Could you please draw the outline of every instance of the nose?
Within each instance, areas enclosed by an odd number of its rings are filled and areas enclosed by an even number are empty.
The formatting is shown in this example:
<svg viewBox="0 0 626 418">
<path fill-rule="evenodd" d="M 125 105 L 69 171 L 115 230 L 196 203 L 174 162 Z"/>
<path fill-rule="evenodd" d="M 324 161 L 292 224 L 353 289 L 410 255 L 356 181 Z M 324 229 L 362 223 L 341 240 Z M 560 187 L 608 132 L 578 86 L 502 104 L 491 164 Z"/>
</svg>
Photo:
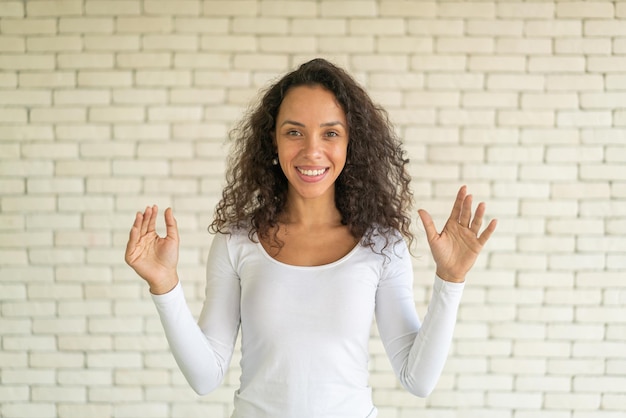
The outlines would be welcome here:
<svg viewBox="0 0 626 418">
<path fill-rule="evenodd" d="M 321 156 L 322 142 L 318 135 L 310 135 L 305 139 L 303 152 L 305 156 L 311 158 L 317 158 Z"/>
</svg>

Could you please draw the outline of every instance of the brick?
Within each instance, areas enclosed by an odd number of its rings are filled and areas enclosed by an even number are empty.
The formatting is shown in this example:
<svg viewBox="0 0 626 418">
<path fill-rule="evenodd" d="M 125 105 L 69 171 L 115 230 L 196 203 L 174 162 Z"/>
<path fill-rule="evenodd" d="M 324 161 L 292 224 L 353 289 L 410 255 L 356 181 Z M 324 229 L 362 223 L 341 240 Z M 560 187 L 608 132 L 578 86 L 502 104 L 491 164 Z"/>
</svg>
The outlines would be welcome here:
<svg viewBox="0 0 626 418">
<path fill-rule="evenodd" d="M 435 17 L 437 12 L 437 3 L 432 1 L 415 2 L 397 1 L 392 1 L 387 0 L 380 2 L 378 13 L 381 16 L 408 17 Z"/>
<path fill-rule="evenodd" d="M 495 17 L 495 5 L 492 3 L 470 2 L 451 2 L 447 3 L 437 3 L 438 8 L 437 11 L 439 16 L 446 17 L 453 17 L 476 18 L 486 17 L 490 18 Z"/>
<path fill-rule="evenodd" d="M 87 52 L 91 50 L 96 51 L 138 51 L 140 48 L 140 37 L 137 35 L 126 35 L 111 34 L 107 35 L 84 35 L 83 38 L 84 47 Z"/>
<path fill-rule="evenodd" d="M 79 71 L 78 73 L 77 86 L 96 87 L 103 87 L 105 86 L 110 87 L 131 86 L 133 83 L 133 74 L 129 71 Z M 110 94 L 107 90 L 107 95 L 110 96 Z M 93 89 L 88 91 L 94 91 Z"/>
<path fill-rule="evenodd" d="M 225 18 L 206 18 L 184 17 L 176 17 L 174 21 L 174 31 L 180 33 L 191 33 L 214 34 L 227 34 L 229 30 L 229 20 Z"/>
<path fill-rule="evenodd" d="M 31 73 L 27 72 L 21 72 L 19 75 L 19 83 L 20 87 L 29 87 L 40 88 L 44 87 L 48 88 L 57 87 L 72 87 L 76 85 L 76 78 L 74 72 L 62 72 L 35 72 Z"/>
<path fill-rule="evenodd" d="M 28 18 L 26 19 L 3 19 L 0 23 L 0 32 L 4 34 L 36 35 L 50 35 L 55 34 L 57 30 L 56 19 L 52 18 Z"/>
<path fill-rule="evenodd" d="M 507 38 L 502 38 L 497 40 L 495 50 L 498 54 L 503 54 L 542 55 L 548 55 L 552 54 L 552 42 L 548 39 L 529 39 Z"/>
<path fill-rule="evenodd" d="M 230 68 L 230 58 L 226 55 L 222 54 L 204 53 L 195 53 L 191 54 L 179 53 L 174 58 L 174 66 L 178 68 L 200 68 L 204 69 L 207 68 L 218 70 L 225 70 Z"/>
<path fill-rule="evenodd" d="M 92 144 L 81 144 L 80 151 L 81 157 L 89 157 L 93 158 L 100 157 L 100 158 L 107 157 L 131 157 L 135 155 L 135 146 L 131 143 L 94 143 Z M 123 188 L 119 189 L 123 191 Z"/>
<path fill-rule="evenodd" d="M 0 70 L 53 70 L 55 67 L 55 60 L 53 55 L 45 54 L 38 54 L 18 55 L 15 54 L 11 55 L 0 55 Z"/>
<path fill-rule="evenodd" d="M 85 4 L 85 13 L 88 15 L 111 15 L 115 16 L 134 15 L 141 15 L 141 2 L 138 0 L 117 0 L 113 1 L 109 0 L 88 0 Z"/>
<path fill-rule="evenodd" d="M 6 0 L 0 4 L 0 17 L 23 17 L 25 13 L 24 8 L 24 4 L 20 1 L 12 1 Z"/>
<path fill-rule="evenodd" d="M 154 50 L 187 51 L 194 51 L 198 49 L 198 38 L 194 35 L 170 34 L 154 34 L 150 35 L 144 35 L 142 38 L 142 49 L 146 51 Z"/>
<path fill-rule="evenodd" d="M 148 110 L 148 120 L 153 121 L 167 121 L 171 122 L 176 121 L 196 121 L 202 119 L 202 109 L 198 106 L 161 106 L 157 107 L 154 107 Z"/>
<path fill-rule="evenodd" d="M 479 54 L 488 54 L 494 52 L 494 44 L 493 39 L 484 37 L 460 38 L 455 38 L 439 37 L 435 43 L 435 51 L 443 53 L 456 53 Z"/>
<path fill-rule="evenodd" d="M 593 392 L 600 391 L 604 393 L 621 393 L 621 387 L 626 384 L 626 378 L 622 377 L 599 376 L 593 377 L 582 377 L 575 377 L 573 383 L 574 390 L 578 392 Z"/>
<path fill-rule="evenodd" d="M 32 37 L 27 39 L 26 47 L 28 51 L 47 52 L 76 51 L 82 51 L 83 43 L 80 37 L 74 36 L 57 36 L 55 37 Z"/>
<path fill-rule="evenodd" d="M 580 95 L 581 101 L 581 107 L 584 109 L 608 109 L 623 108 L 626 104 L 626 92 L 622 93 L 610 92 L 606 92 L 602 93 L 583 93 Z"/>
<path fill-rule="evenodd" d="M 62 33 L 68 32 L 69 33 L 112 33 L 114 28 L 114 22 L 113 18 L 96 18 L 88 17 L 90 18 L 82 17 L 76 18 L 64 17 L 59 18 L 59 32 Z"/>
<path fill-rule="evenodd" d="M 523 35 L 523 22 L 512 20 L 496 20 L 488 19 L 484 20 L 473 19 L 466 21 L 466 33 L 469 35 L 485 35 L 496 36 L 519 37 Z"/>
<path fill-rule="evenodd" d="M 501 18 L 520 19 L 550 19 L 554 17 L 555 7 L 553 3 L 544 2 L 528 3 L 509 2 L 511 3 L 497 3 L 496 10 L 496 15 Z"/>
<path fill-rule="evenodd" d="M 591 56 L 587 58 L 587 71 L 592 73 L 596 72 L 601 73 L 623 73 L 626 69 L 626 57 L 617 56 L 605 57 L 597 57 Z"/>
<path fill-rule="evenodd" d="M 284 35 L 288 33 L 288 20 L 285 18 L 262 18 L 234 17 L 232 23 L 232 32 L 235 34 L 245 34 L 268 35 Z"/>
<path fill-rule="evenodd" d="M 135 77 L 137 86 L 189 86 L 191 83 L 191 75 L 189 71 L 180 70 L 178 71 L 153 71 L 143 70 L 141 71 L 137 71 Z"/>
<path fill-rule="evenodd" d="M 85 159 L 80 161 L 71 160 L 61 161 L 57 162 L 55 166 L 55 174 L 58 176 L 82 176 L 89 177 L 87 176 L 109 175 L 111 170 L 110 164 L 108 161 L 88 160 Z"/>
<path fill-rule="evenodd" d="M 156 87 L 154 88 L 131 88 L 117 89 L 113 90 L 113 97 L 112 99 L 113 103 L 126 104 L 163 104 L 167 103 L 167 91 Z"/>
<path fill-rule="evenodd" d="M 55 129 L 56 137 L 60 140 L 75 140 L 82 141 L 86 139 L 95 140 L 106 140 L 111 138 L 111 130 L 109 126 L 85 125 L 70 125 L 56 124 Z"/>
<path fill-rule="evenodd" d="M 235 2 L 231 0 L 213 0 L 204 2 L 202 11 L 204 15 L 217 16 L 256 16 L 259 11 L 258 2 L 254 0 L 242 0 Z"/>
<path fill-rule="evenodd" d="M 464 24 L 463 20 L 451 19 L 439 19 L 435 20 L 415 19 L 409 19 L 407 25 L 407 30 L 410 35 L 433 36 L 455 36 L 453 35 L 461 36 L 464 32 Z"/>
<path fill-rule="evenodd" d="M 59 68 L 64 69 L 68 68 L 73 69 L 104 69 L 113 68 L 114 64 L 114 58 L 113 54 L 107 53 L 83 53 L 79 54 L 59 54 L 57 57 L 57 63 Z"/>
<path fill-rule="evenodd" d="M 131 160 L 125 161 L 121 160 L 113 161 L 113 174 L 116 175 L 128 176 L 145 175 L 164 176 L 168 175 L 170 170 L 167 162 L 158 160 L 154 161 L 135 161 Z"/>
<path fill-rule="evenodd" d="M 460 126 L 492 126 L 494 123 L 495 115 L 493 111 L 489 110 L 468 110 L 446 109 L 442 109 L 439 113 L 439 120 L 443 125 Z"/>
<path fill-rule="evenodd" d="M 538 111 L 526 110 L 502 110 L 498 112 L 497 119 L 497 124 L 503 126 L 545 127 L 548 126 L 553 126 L 555 122 L 554 112 L 537 110 Z"/>
<path fill-rule="evenodd" d="M 557 120 L 556 122 L 558 127 L 595 127 L 610 126 L 612 123 L 611 113 L 607 111 L 562 111 L 557 114 Z"/>
<path fill-rule="evenodd" d="M 26 48 L 26 43 L 23 37 L 11 37 L 5 36 L 0 39 L 0 52 L 10 52 L 8 53 L 15 52 L 25 52 Z"/>
<path fill-rule="evenodd" d="M 56 91 L 54 94 L 54 101 L 55 105 L 100 105 L 104 105 L 109 104 L 111 100 L 109 91 L 100 89 L 72 89 L 74 90 Z"/>
<path fill-rule="evenodd" d="M 410 69 L 421 71 L 459 71 L 464 69 L 466 65 L 466 58 L 462 55 L 437 55 L 435 56 L 416 56 L 411 58 L 410 65 Z"/>
<path fill-rule="evenodd" d="M 438 107 L 436 108 L 445 107 L 457 107 L 460 101 L 460 95 L 456 92 L 431 92 L 424 91 L 420 92 L 405 92 L 404 99 L 405 104 L 414 107 Z"/>
<path fill-rule="evenodd" d="M 90 122 L 143 122 L 145 119 L 145 111 L 142 107 L 136 106 L 101 106 L 90 108 L 88 117 Z"/>
<path fill-rule="evenodd" d="M 18 84 L 18 77 L 16 73 L 11 73 L 5 72 L 7 73 L 1 73 L 0 76 L 0 88 L 16 88 Z"/>
<path fill-rule="evenodd" d="M 280 37 L 268 36 L 263 36 L 259 38 L 259 51 L 263 52 L 278 53 L 282 53 L 315 52 L 317 48 L 317 43 L 315 37 L 301 36 L 293 36 L 286 39 Z"/>
<path fill-rule="evenodd" d="M 490 74 L 487 78 L 487 89 L 492 90 L 527 91 L 543 91 L 545 84 L 545 79 L 543 76 L 535 75 L 528 75 Z"/>
<path fill-rule="evenodd" d="M 189 16 L 199 15 L 201 10 L 201 2 L 197 0 L 144 0 L 144 12 L 147 14 L 157 15 L 161 14 L 170 16 L 183 15 L 191 15 Z"/>
<path fill-rule="evenodd" d="M 491 358 L 489 361 L 489 370 L 493 373 L 501 374 L 502 373 L 507 373 L 519 375 L 545 375 L 547 367 L 546 364 L 546 359 L 526 358 Z"/>
<path fill-rule="evenodd" d="M 468 63 L 468 68 L 472 71 L 504 72 L 526 72 L 526 59 L 521 56 L 508 55 L 486 56 L 477 56 L 470 56 Z"/>
<path fill-rule="evenodd" d="M 610 55 L 612 51 L 611 41 L 608 39 L 556 39 L 554 48 L 556 54 L 571 55 Z"/>
<path fill-rule="evenodd" d="M 133 125 L 117 124 L 114 127 L 114 133 L 113 137 L 116 139 L 130 139 L 135 141 L 140 140 L 164 140 L 169 139 L 169 125 L 165 124 L 152 123 L 148 125 L 142 124 Z"/>
<path fill-rule="evenodd" d="M 467 93 L 462 96 L 462 107 L 479 108 L 516 108 L 518 105 L 518 98 L 516 94 L 512 93 L 495 93 L 484 92 L 480 93 Z"/>
<path fill-rule="evenodd" d="M 256 52 L 258 48 L 258 41 L 256 37 L 252 35 L 229 35 L 225 36 L 209 35 L 201 36 L 200 43 L 200 49 L 209 51 L 226 52 L 236 51 L 237 52 Z M 224 66 L 222 63 L 220 67 Z M 188 60 L 192 58 L 191 56 Z"/>
<path fill-rule="evenodd" d="M 41 90 L 17 90 L 10 93 L 6 93 L 0 96 L 0 105 L 49 105 L 51 104 L 51 95 L 49 91 Z"/>
<path fill-rule="evenodd" d="M 584 32 L 585 36 L 593 37 L 596 36 L 602 36 L 611 37 L 624 36 L 626 32 L 620 20 L 586 20 L 584 24 Z"/>
<path fill-rule="evenodd" d="M 351 17 L 351 18 L 371 16 L 376 16 L 377 12 L 376 4 L 370 1 L 360 0 L 344 1 L 346 0 L 322 0 L 320 5 L 319 12 L 320 16 L 325 17 Z"/>
<path fill-rule="evenodd" d="M 382 52 L 400 52 L 393 49 L 401 49 L 407 46 L 408 42 L 416 44 L 420 41 L 408 40 L 405 43 L 401 38 L 396 41 L 391 38 L 378 39 L 378 47 L 375 46 L 375 42 L 373 37 L 355 36 L 329 36 L 317 39 L 319 51 L 324 52 L 336 53 L 339 52 L 362 53 L 371 53 L 378 49 Z"/>
<path fill-rule="evenodd" d="M 583 29 L 582 22 L 578 20 L 526 20 L 525 34 L 530 37 L 565 37 L 569 36 L 574 37 L 580 37 L 583 33 Z"/>
<path fill-rule="evenodd" d="M 587 74 L 583 75 L 574 75 L 561 74 L 557 75 L 547 75 L 545 83 L 547 91 L 602 91 L 604 88 L 604 80 L 602 76 L 598 75 L 591 75 Z"/>
<path fill-rule="evenodd" d="M 152 16 L 130 17 L 125 17 L 119 16 L 115 21 L 116 25 L 115 28 L 115 32 L 147 33 L 168 33 L 172 32 L 174 26 L 172 17 L 164 16 Z"/>
<path fill-rule="evenodd" d="M 27 189 L 30 194 L 35 194 L 42 193 L 40 194 L 61 193 L 73 193 L 82 194 L 84 191 L 83 179 L 67 178 L 54 178 L 52 179 L 27 179 Z"/>
<path fill-rule="evenodd" d="M 572 408 L 576 410 L 595 410 L 600 408 L 601 396 L 598 394 L 583 394 L 579 393 L 575 394 L 568 394 L 550 393 L 546 395 L 545 404 L 545 408 L 550 410 L 555 409 L 568 409 Z"/>
<path fill-rule="evenodd" d="M 571 381 L 569 377 L 557 376 L 525 376 L 523 377 L 519 377 L 516 381 L 515 390 L 522 392 L 536 392 L 538 391 L 543 393 L 564 392 L 562 393 L 568 392 L 571 388 Z"/>
</svg>

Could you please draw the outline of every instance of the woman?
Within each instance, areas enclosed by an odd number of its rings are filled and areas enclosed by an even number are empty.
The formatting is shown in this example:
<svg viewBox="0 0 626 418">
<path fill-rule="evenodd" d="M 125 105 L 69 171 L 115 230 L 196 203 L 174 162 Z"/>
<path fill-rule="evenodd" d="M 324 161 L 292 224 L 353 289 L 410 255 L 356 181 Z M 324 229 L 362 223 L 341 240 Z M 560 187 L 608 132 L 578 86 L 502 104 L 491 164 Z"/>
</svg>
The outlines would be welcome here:
<svg viewBox="0 0 626 418">
<path fill-rule="evenodd" d="M 210 228 L 216 233 L 208 258 L 205 302 L 197 324 L 187 306 L 176 271 L 179 237 L 172 209 L 165 210 L 166 238 L 155 234 L 156 206 L 137 214 L 126 251 L 126 261 L 149 285 L 175 359 L 193 389 L 201 395 L 218 387 L 228 368 L 240 326 L 242 332 L 241 387 L 236 391 L 233 417 L 376 417 L 368 381 L 368 346 L 371 323 L 375 315 L 381 339 L 402 386 L 417 396 L 428 396 L 440 376 L 451 341 L 465 276 L 497 224 L 493 221 L 480 233 L 485 204 L 480 203 L 472 217 L 472 199 L 463 186 L 459 191 L 449 219 L 440 234 L 427 211 L 419 211 L 437 268 L 433 296 L 422 324 L 414 308 L 410 254 L 405 239 L 411 244 L 410 219 L 411 196 L 404 152 L 385 115 L 347 73 L 324 60 L 315 59 L 288 74 L 268 89 L 260 103 L 234 132 L 235 146 L 227 175 L 227 184 Z"/>
</svg>

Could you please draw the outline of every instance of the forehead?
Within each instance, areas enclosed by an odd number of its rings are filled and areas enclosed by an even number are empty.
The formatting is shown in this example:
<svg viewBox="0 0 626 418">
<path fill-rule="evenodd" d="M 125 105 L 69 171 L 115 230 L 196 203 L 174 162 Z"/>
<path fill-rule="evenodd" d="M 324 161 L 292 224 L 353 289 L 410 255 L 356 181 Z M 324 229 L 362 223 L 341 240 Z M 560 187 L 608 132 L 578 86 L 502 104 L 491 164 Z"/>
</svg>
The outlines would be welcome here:
<svg viewBox="0 0 626 418">
<path fill-rule="evenodd" d="M 293 117 L 294 114 L 299 114 L 303 117 L 332 116 L 337 119 L 345 120 L 345 113 L 332 92 L 320 86 L 299 86 L 289 89 L 284 98 L 279 108 L 278 115 L 278 119 L 285 117 Z"/>
</svg>

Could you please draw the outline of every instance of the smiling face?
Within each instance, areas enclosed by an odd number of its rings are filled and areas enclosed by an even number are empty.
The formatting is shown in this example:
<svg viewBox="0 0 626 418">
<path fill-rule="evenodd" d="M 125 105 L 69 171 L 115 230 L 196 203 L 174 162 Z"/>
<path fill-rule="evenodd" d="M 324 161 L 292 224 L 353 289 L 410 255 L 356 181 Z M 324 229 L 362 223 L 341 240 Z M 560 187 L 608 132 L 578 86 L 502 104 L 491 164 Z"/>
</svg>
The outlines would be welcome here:
<svg viewBox="0 0 626 418">
<path fill-rule="evenodd" d="M 275 139 L 280 165 L 289 183 L 288 199 L 300 198 L 305 199 L 314 199 L 319 198 L 330 199 L 334 205 L 334 183 L 345 166 L 348 143 L 348 130 L 345 113 L 337 102 L 333 93 L 319 86 L 298 86 L 289 90 L 281 103 L 276 122 Z"/>
</svg>

